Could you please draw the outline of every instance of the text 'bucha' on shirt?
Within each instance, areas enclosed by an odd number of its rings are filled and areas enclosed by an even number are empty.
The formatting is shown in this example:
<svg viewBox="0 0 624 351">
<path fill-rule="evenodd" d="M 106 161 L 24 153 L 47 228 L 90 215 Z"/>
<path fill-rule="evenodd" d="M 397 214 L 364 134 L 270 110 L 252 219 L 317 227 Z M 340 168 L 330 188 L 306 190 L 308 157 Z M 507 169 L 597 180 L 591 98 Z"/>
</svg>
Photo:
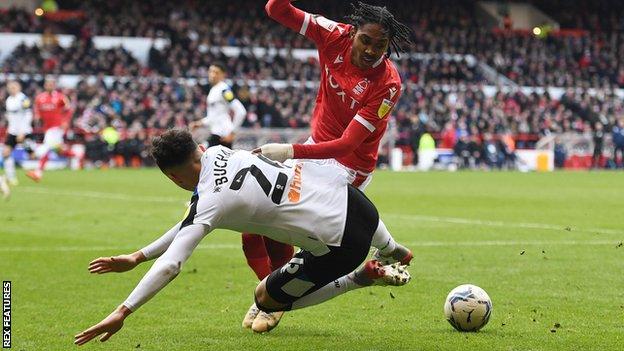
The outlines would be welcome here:
<svg viewBox="0 0 624 351">
<path fill-rule="evenodd" d="M 347 196 L 347 178 L 342 168 L 330 165 L 321 165 L 310 162 L 299 162 L 289 166 L 240 150 L 234 151 L 222 146 L 216 146 L 208 149 L 202 156 L 202 167 L 199 184 L 197 190 L 199 197 L 194 223 L 201 223 L 209 226 L 213 229 L 219 228 L 261 234 L 278 241 L 292 244 L 313 252 L 327 251 L 326 245 L 340 246 L 346 220 Z"/>
</svg>

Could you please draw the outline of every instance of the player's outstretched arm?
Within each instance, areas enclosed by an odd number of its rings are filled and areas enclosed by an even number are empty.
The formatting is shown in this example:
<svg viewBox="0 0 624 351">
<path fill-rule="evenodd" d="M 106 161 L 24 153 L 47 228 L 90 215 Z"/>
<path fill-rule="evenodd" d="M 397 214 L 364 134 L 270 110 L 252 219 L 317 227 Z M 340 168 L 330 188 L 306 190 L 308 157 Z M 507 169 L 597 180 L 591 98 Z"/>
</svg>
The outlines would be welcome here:
<svg viewBox="0 0 624 351">
<path fill-rule="evenodd" d="M 281 24 L 297 32 L 300 32 L 306 16 L 305 12 L 293 6 L 290 0 L 269 0 L 265 6 L 265 9 L 268 16 Z"/>
<path fill-rule="evenodd" d="M 123 322 L 128 315 L 132 313 L 127 307 L 120 305 L 118 308 L 96 325 L 94 325 L 75 336 L 74 343 L 79 346 L 84 344 L 97 337 L 102 334 L 104 334 L 99 340 L 103 342 L 109 339 L 114 334 L 120 330 L 123 326 Z"/>
<path fill-rule="evenodd" d="M 102 274 L 112 272 L 125 272 L 131 270 L 139 264 L 147 260 L 143 253 L 141 251 L 137 251 L 131 254 L 106 257 L 100 257 L 90 262 L 88 269 L 91 274 Z"/>
<path fill-rule="evenodd" d="M 125 302 L 99 323 L 76 335 L 74 343 L 78 345 L 82 345 L 105 332 L 105 335 L 99 340 L 106 341 L 115 333 L 120 330 L 126 317 L 148 301 L 178 275 L 182 266 L 186 261 L 202 239 L 209 231 L 210 227 L 200 224 L 191 224 L 180 230 L 167 250 L 161 255 L 132 292 Z"/>
<path fill-rule="evenodd" d="M 254 150 L 252 153 L 261 154 L 275 161 L 282 162 L 289 158 L 302 159 L 328 159 L 342 157 L 350 154 L 355 151 L 360 144 L 367 138 L 371 131 L 354 119 L 351 122 L 341 137 L 337 139 L 310 145 L 302 144 L 266 144 Z"/>
<path fill-rule="evenodd" d="M 89 272 L 93 274 L 102 274 L 112 272 L 125 272 L 131 270 L 139 264 L 157 257 L 161 255 L 169 246 L 177 234 L 178 234 L 181 223 L 180 221 L 162 236 L 144 248 L 134 253 L 107 257 L 100 257 L 90 262 L 88 268 Z"/>
</svg>

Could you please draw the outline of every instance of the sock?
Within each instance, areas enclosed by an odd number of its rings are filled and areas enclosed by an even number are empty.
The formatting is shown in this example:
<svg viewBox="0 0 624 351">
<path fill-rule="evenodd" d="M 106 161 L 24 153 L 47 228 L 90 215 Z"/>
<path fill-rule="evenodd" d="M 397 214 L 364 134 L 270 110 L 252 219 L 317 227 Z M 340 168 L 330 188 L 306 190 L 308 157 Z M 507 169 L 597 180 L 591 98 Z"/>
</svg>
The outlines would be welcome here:
<svg viewBox="0 0 624 351">
<path fill-rule="evenodd" d="M 48 151 L 40 160 L 38 170 L 40 171 L 38 172 L 43 172 L 43 171 L 48 160 L 49 159 L 50 151 Z"/>
<path fill-rule="evenodd" d="M 271 273 L 271 264 L 264 243 L 264 237 L 260 235 L 248 233 L 242 233 L 242 243 L 243 251 L 246 257 L 248 264 L 260 281 Z"/>
<path fill-rule="evenodd" d="M 292 309 L 299 309 L 319 304 L 352 290 L 365 287 L 354 282 L 355 276 L 353 272 L 334 281 L 329 283 L 318 290 L 297 300 L 292 303 Z"/>
<path fill-rule="evenodd" d="M 271 272 L 281 267 L 290 261 L 294 253 L 294 249 L 291 245 L 275 241 L 269 238 L 264 237 L 264 244 L 270 260 Z"/>
<path fill-rule="evenodd" d="M 14 157 L 8 156 L 4 161 L 4 166 L 6 175 L 9 180 L 14 180 L 16 179 L 15 168 L 15 162 L 13 158 Z"/>
<path fill-rule="evenodd" d="M 380 218 L 379 222 L 378 227 L 373 236 L 371 244 L 375 248 L 379 249 L 382 255 L 386 256 L 393 252 L 396 248 L 396 243 L 386 227 L 382 220 Z"/>
</svg>

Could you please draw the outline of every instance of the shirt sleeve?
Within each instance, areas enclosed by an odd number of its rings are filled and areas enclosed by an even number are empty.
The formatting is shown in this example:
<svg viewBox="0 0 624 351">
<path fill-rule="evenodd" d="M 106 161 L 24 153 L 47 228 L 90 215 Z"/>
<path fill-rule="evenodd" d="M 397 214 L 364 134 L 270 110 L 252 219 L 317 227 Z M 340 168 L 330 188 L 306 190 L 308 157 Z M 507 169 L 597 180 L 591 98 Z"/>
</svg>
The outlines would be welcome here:
<svg viewBox="0 0 624 351">
<path fill-rule="evenodd" d="M 188 259 L 194 250 L 204 237 L 210 232 L 210 228 L 199 224 L 192 224 L 185 227 L 179 231 L 168 248 L 154 263 L 123 304 L 132 311 L 136 311 L 141 306 L 147 302 L 179 274 L 182 266 Z"/>
<path fill-rule="evenodd" d="M 233 112 L 233 123 L 234 129 L 238 129 L 241 126 L 245 119 L 247 112 L 243 104 L 237 99 L 233 99 L 230 103 L 230 107 Z"/>
<path fill-rule="evenodd" d="M 401 93 L 401 84 L 391 83 L 378 91 L 365 102 L 363 107 L 359 109 L 354 119 L 363 125 L 372 132 L 378 127 L 387 123 L 386 119 L 390 114 L 400 97 Z"/>
<path fill-rule="evenodd" d="M 324 47 L 329 40 L 340 37 L 345 30 L 344 25 L 321 16 L 308 13 L 294 7 L 289 0 L 269 0 L 265 7 L 267 14 L 273 19 L 285 26 L 314 41 L 318 47 Z"/>
<path fill-rule="evenodd" d="M 181 222 L 179 222 L 171 228 L 163 235 L 156 240 L 140 250 L 148 260 L 152 259 L 160 255 L 167 250 L 173 240 L 179 231 L 180 230 Z"/>
<path fill-rule="evenodd" d="M 347 127 L 340 138 L 334 140 L 312 144 L 293 144 L 293 157 L 296 159 L 326 159 L 342 157 L 353 153 L 362 142 L 373 132 L 354 118 Z"/>
<path fill-rule="evenodd" d="M 219 200 L 216 196 L 205 196 L 199 198 L 195 209 L 191 209 L 188 218 L 192 218 L 192 224 L 201 224 L 209 226 L 213 228 L 217 227 L 221 217 L 220 205 Z"/>
</svg>

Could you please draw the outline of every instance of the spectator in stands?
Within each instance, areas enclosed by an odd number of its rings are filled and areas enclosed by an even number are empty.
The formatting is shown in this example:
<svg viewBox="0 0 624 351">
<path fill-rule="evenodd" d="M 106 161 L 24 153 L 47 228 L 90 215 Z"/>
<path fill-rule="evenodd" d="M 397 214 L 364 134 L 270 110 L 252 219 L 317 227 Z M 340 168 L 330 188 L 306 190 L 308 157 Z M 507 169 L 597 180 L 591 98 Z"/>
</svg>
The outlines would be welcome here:
<svg viewBox="0 0 624 351">
<path fill-rule="evenodd" d="M 594 125 L 593 136 L 593 140 L 594 146 L 592 158 L 592 168 L 597 168 L 601 167 L 602 156 L 603 152 L 604 140 L 604 136 L 603 124 L 600 122 L 595 122 Z"/>
<path fill-rule="evenodd" d="M 616 123 L 612 130 L 613 150 L 613 162 L 616 167 L 623 168 L 624 166 L 624 118 L 619 118 Z"/>
</svg>

